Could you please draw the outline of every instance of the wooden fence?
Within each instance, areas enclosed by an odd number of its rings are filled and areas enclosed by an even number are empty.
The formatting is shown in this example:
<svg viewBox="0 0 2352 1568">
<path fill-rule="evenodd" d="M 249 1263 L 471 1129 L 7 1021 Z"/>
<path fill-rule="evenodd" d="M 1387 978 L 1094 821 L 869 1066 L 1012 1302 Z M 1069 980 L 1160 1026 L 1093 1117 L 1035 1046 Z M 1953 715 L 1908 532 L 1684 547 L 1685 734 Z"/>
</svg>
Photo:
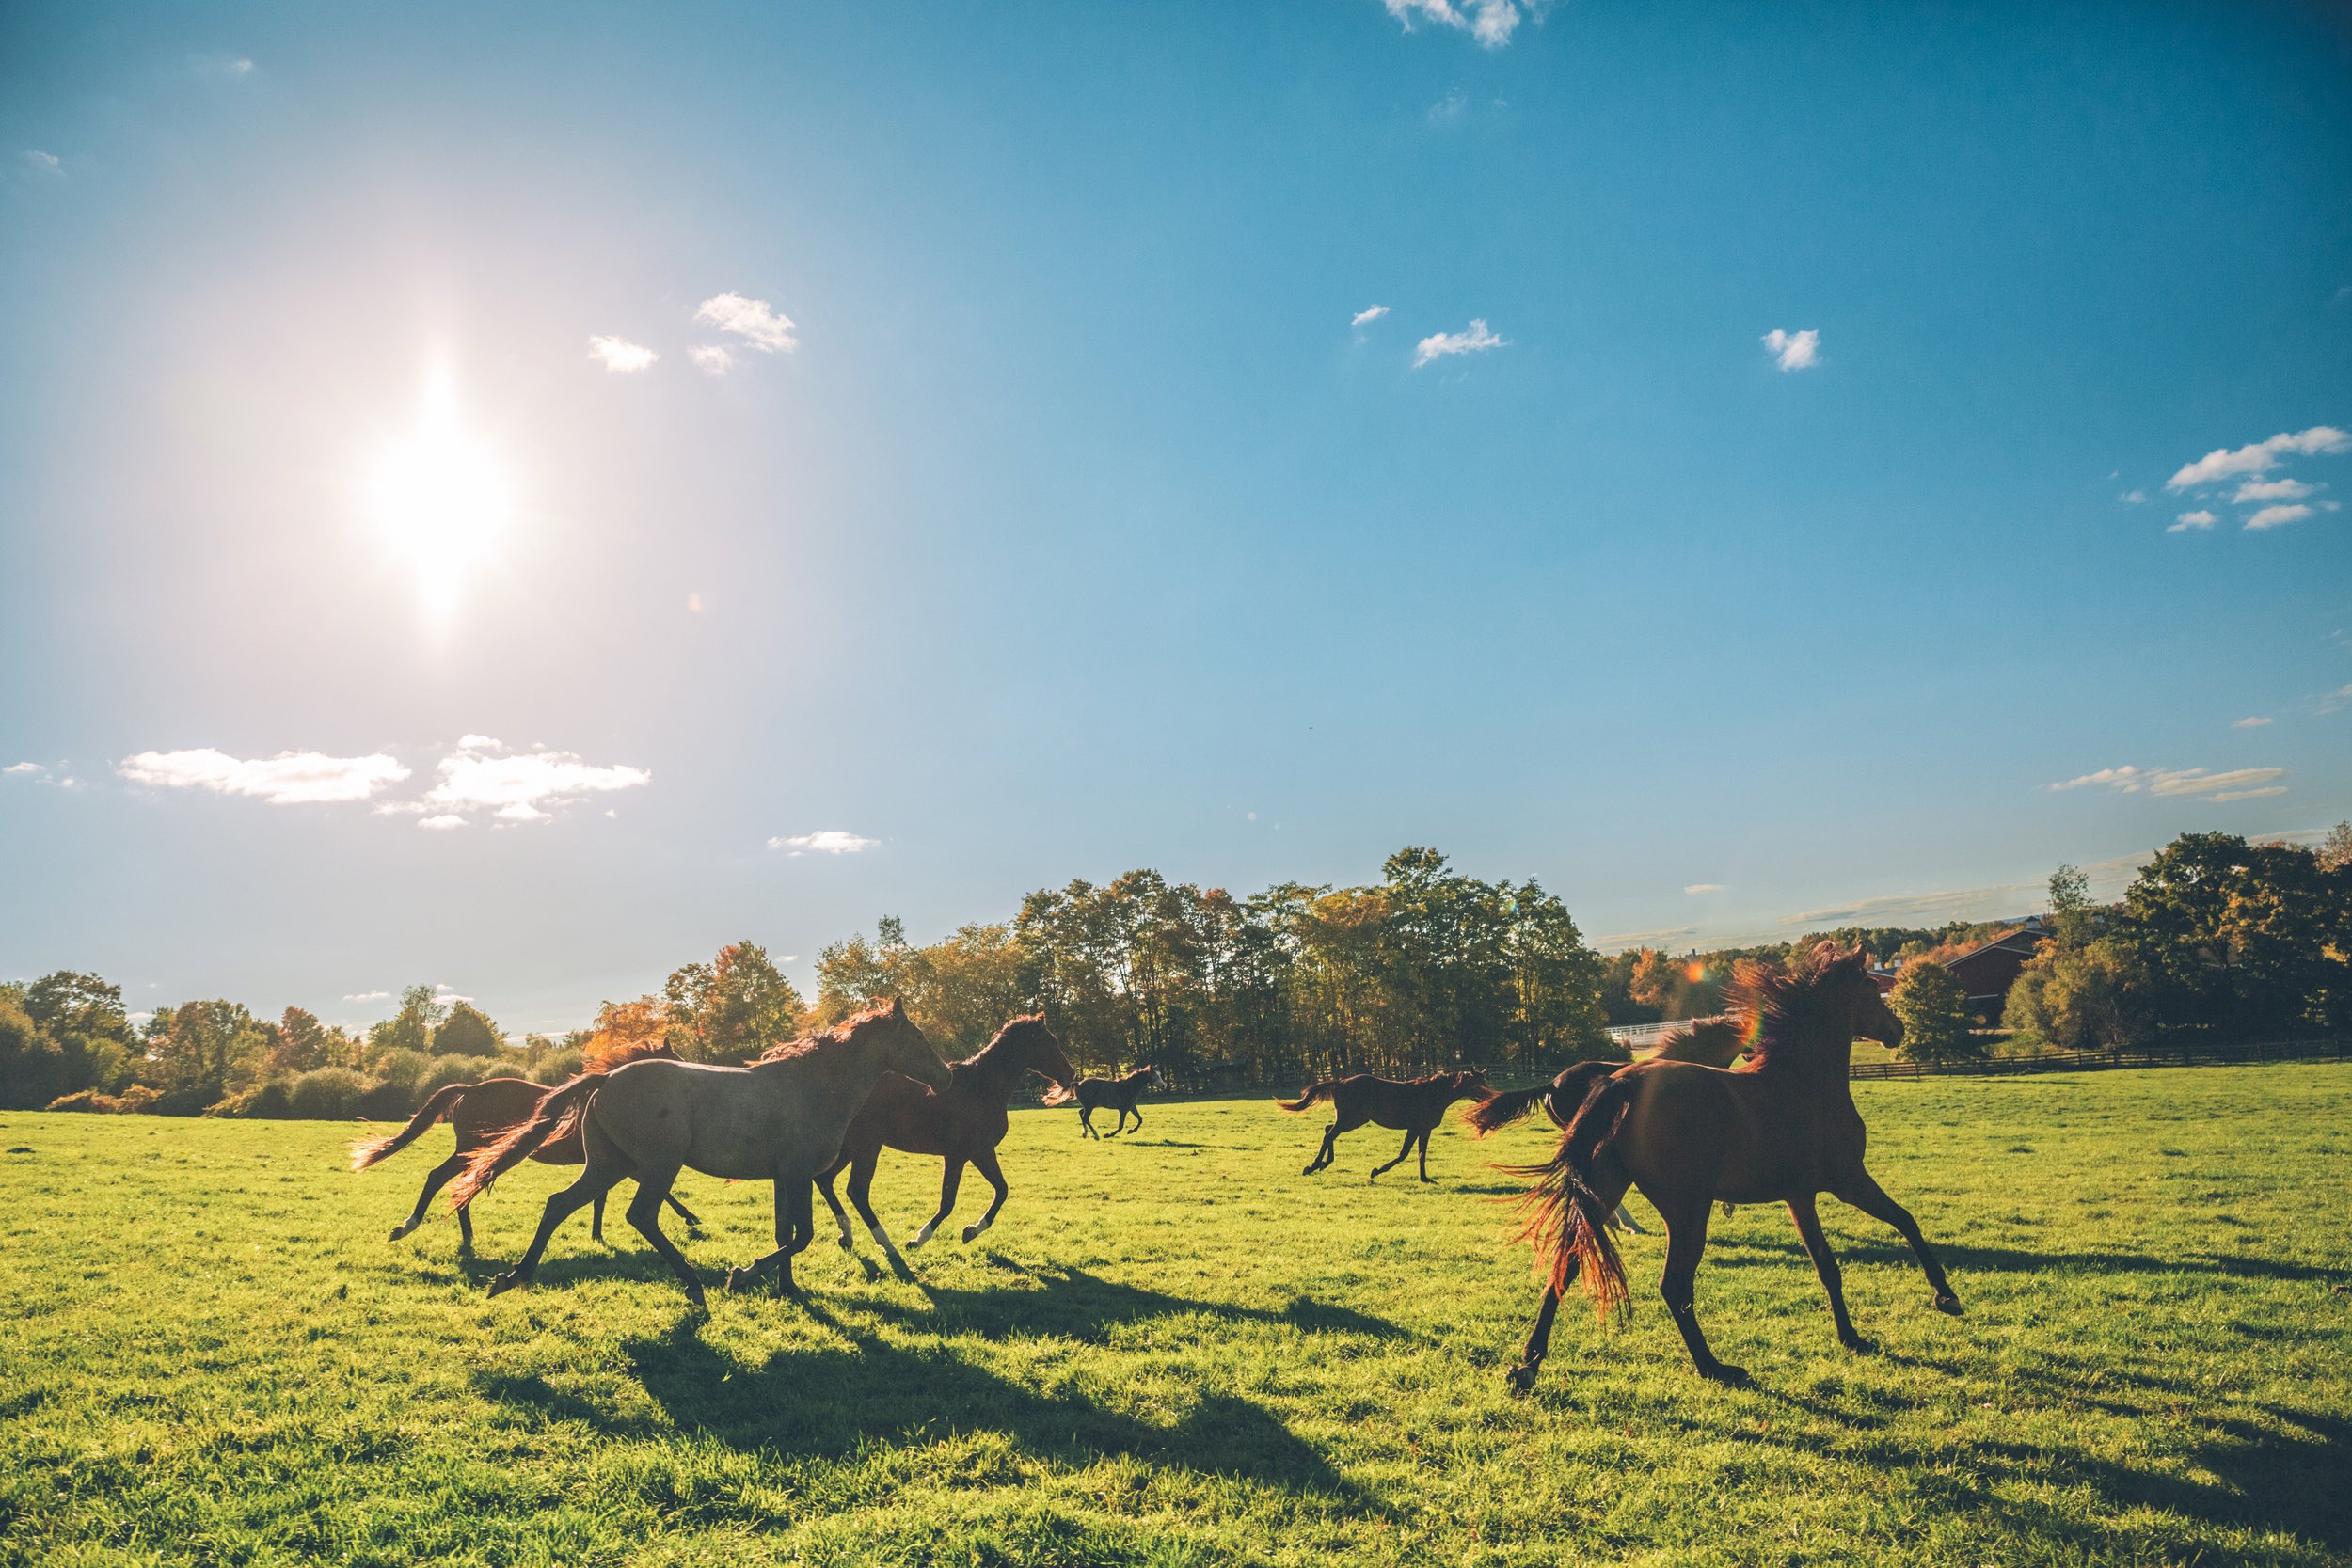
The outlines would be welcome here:
<svg viewBox="0 0 2352 1568">
<path fill-rule="evenodd" d="M 1937 1064 L 1899 1060 L 1853 1065 L 1850 1075 L 1856 1080 L 1906 1079 L 1952 1075 L 1990 1075 L 2186 1066 L 2344 1059 L 2352 1056 L 2352 1039 L 2319 1037 L 2307 1039 L 2226 1044 L 2201 1042 L 2165 1049 L 2062 1053 L 2033 1056 L 2001 1057 Z"/>
</svg>

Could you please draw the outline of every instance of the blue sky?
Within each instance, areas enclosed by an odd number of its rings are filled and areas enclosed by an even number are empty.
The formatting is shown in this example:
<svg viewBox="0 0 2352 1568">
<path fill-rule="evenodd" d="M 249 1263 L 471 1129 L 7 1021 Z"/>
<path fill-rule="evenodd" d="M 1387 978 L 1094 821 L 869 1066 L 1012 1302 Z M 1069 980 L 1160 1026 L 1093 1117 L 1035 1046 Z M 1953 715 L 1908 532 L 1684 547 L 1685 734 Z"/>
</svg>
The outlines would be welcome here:
<svg viewBox="0 0 2352 1568">
<path fill-rule="evenodd" d="M 1146 864 L 1202 884 L 1367 880 L 1398 845 L 1434 843 L 1478 875 L 1541 878 L 1597 939 L 1787 937 L 1809 922 L 2005 913 L 2064 860 L 2119 887 L 2132 859 L 2185 829 L 2301 834 L 2352 815 L 2352 36 L 2320 8 L 1300 3 L 1287 5 L 458 8 L 9 7 L 0 20 L 0 974 L 94 967 L 141 1005 L 201 993 L 363 1020 L 401 983 L 446 983 L 516 1029 L 562 1026 L 739 936 L 797 957 L 893 912 L 920 939 L 1010 911 L 1023 891 Z"/>
</svg>

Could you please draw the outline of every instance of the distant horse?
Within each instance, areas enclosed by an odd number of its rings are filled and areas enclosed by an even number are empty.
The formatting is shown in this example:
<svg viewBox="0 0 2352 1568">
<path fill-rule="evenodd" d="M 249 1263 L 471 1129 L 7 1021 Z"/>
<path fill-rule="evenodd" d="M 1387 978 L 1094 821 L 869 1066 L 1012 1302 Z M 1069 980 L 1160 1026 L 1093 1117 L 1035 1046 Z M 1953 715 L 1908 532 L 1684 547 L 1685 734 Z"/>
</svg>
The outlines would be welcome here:
<svg viewBox="0 0 2352 1568">
<path fill-rule="evenodd" d="M 1136 1101 L 1145 1090 L 1157 1087 L 1158 1079 L 1155 1067 L 1147 1065 L 1119 1078 L 1084 1077 L 1076 1083 L 1073 1093 L 1080 1109 L 1082 1131 L 1087 1137 L 1104 1137 L 1091 1127 L 1091 1114 L 1098 1109 L 1117 1108 L 1120 1120 L 1109 1135 L 1114 1137 L 1126 1129 L 1130 1115 L 1138 1130 L 1142 1122 Z"/>
<path fill-rule="evenodd" d="M 771 1049 L 747 1068 L 642 1059 L 607 1074 L 582 1074 L 543 1096 L 530 1121 L 474 1156 L 453 1186 L 453 1201 L 461 1210 L 499 1175 L 517 1164 L 570 1120 L 576 1120 L 586 1148 L 585 1170 L 576 1182 L 548 1199 L 536 1235 L 517 1265 L 490 1283 L 491 1296 L 530 1281 L 552 1234 L 563 1220 L 626 1176 L 638 1180 L 627 1218 L 677 1275 L 696 1307 L 703 1306 L 704 1290 L 693 1269 L 660 1228 L 660 1203 L 682 1167 L 730 1180 L 773 1180 L 777 1250 L 728 1275 L 728 1289 L 739 1289 L 773 1267 L 778 1295 L 793 1292 L 791 1258 L 810 1243 L 814 1175 L 835 1161 L 849 1122 L 884 1074 L 896 1071 L 945 1091 L 951 1083 L 947 1069 L 895 1000 L 862 1012 L 830 1030 Z"/>
<path fill-rule="evenodd" d="M 1285 1112 L 1303 1112 L 1320 1101 L 1331 1101 L 1335 1119 L 1325 1132 L 1318 1154 L 1301 1174 L 1313 1174 L 1333 1164 L 1336 1137 L 1368 1123 L 1406 1132 L 1399 1156 L 1373 1170 L 1366 1179 L 1371 1181 L 1419 1150 L 1419 1180 L 1432 1181 L 1426 1171 L 1428 1139 L 1452 1103 L 1466 1098 L 1484 1101 L 1492 1095 L 1482 1068 L 1403 1081 L 1360 1074 L 1314 1083 L 1293 1101 L 1276 1101 Z"/>
<path fill-rule="evenodd" d="M 352 1148 L 351 1169 L 360 1171 L 401 1150 L 437 1121 L 448 1120 L 455 1134 L 455 1153 L 428 1172 L 412 1213 L 390 1232 L 390 1241 L 400 1241 L 422 1225 L 436 1193 L 461 1172 L 475 1153 L 530 1119 L 548 1086 L 520 1078 L 494 1078 L 447 1085 L 436 1092 L 402 1130 L 392 1135 L 359 1141 Z M 550 1138 L 530 1157 L 549 1164 L 575 1165 L 583 1163 L 581 1141 L 575 1128 Z M 606 1071 L 640 1058 L 675 1058 L 675 1052 L 666 1043 L 631 1047 L 596 1063 L 592 1070 Z M 474 1236 L 469 1208 L 457 1210 L 462 1247 L 470 1249 Z M 665 1199 L 691 1229 L 700 1229 L 700 1220 L 672 1193 Z M 605 1195 L 596 1194 L 592 1217 L 592 1239 L 600 1242 Z"/>
<path fill-rule="evenodd" d="M 869 1189 L 882 1148 L 945 1158 L 939 1209 L 909 1244 L 921 1247 L 952 1212 L 965 1164 L 974 1165 L 995 1191 L 987 1212 L 961 1233 L 967 1243 L 991 1227 L 1009 1193 L 994 1151 L 1009 1131 L 1008 1104 L 1025 1072 L 1035 1072 L 1050 1085 L 1045 1104 L 1060 1105 L 1072 1100 L 1074 1070 L 1040 1013 L 1012 1019 L 977 1054 L 949 1066 L 950 1086 L 939 1093 L 896 1074 L 882 1078 L 846 1130 L 838 1157 L 817 1174 L 817 1182 L 839 1227 L 839 1245 L 853 1251 L 851 1224 L 833 1188 L 835 1176 L 847 1167 L 849 1197 L 895 1268 L 904 1275 L 907 1266 L 870 1206 Z"/>
<path fill-rule="evenodd" d="M 1526 1200 L 1530 1238 L 1549 1275 L 1521 1362 L 1506 1379 L 1516 1392 L 1532 1387 L 1545 1354 L 1560 1295 L 1581 1275 L 1602 1313 L 1628 1307 L 1627 1281 L 1606 1221 L 1629 1186 L 1638 1186 L 1663 1215 L 1669 1237 L 1661 1291 L 1698 1372 L 1713 1380 L 1740 1385 L 1747 1374 L 1713 1356 L 1695 1319 L 1693 1282 L 1714 1202 L 1785 1202 L 1827 1293 L 1839 1340 L 1851 1351 L 1871 1348 L 1853 1329 L 1843 1297 L 1840 1271 L 1820 1228 L 1815 1196 L 1823 1190 L 1896 1228 L 1910 1245 L 1942 1311 L 1958 1315 L 1961 1306 L 1913 1216 L 1881 1189 L 1863 1165 L 1867 1131 L 1850 1094 L 1850 1056 L 1857 1035 L 1897 1047 L 1903 1032 L 1867 972 L 1867 956 L 1824 942 L 1787 972 L 1743 962 L 1737 976 L 1751 1027 L 1746 1064 L 1732 1071 L 1679 1061 L 1650 1061 L 1586 1077 L 1582 1099 L 1567 1117 L 1554 1158 L 1524 1172 L 1537 1179 Z"/>
<path fill-rule="evenodd" d="M 1624 1063 L 1596 1059 L 1570 1065 L 1546 1085 L 1497 1094 L 1465 1110 L 1461 1120 L 1479 1137 L 1518 1121 L 1540 1104 L 1555 1126 L 1565 1128 L 1593 1083 L 1620 1069 Z M 1693 1022 L 1669 1034 L 1659 1048 L 1644 1060 L 1689 1062 L 1726 1069 L 1748 1049 L 1745 1025 L 1726 1018 Z M 1620 1201 L 1612 1217 L 1613 1223 L 1641 1235 L 1648 1232 Z"/>
</svg>

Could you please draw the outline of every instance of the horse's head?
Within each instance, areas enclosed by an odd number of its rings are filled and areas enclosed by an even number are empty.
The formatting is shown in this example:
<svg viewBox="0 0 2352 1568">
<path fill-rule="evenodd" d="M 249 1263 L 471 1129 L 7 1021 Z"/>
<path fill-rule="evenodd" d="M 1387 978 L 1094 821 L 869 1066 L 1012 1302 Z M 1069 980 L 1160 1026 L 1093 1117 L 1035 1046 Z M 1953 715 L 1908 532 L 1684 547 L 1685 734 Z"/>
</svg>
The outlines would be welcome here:
<svg viewBox="0 0 2352 1568">
<path fill-rule="evenodd" d="M 1903 1037 L 1903 1024 L 1892 1009 L 1875 979 L 1867 974 L 1867 956 L 1857 952 L 1860 985 L 1854 993 L 1851 1033 L 1856 1037 L 1877 1041 L 1891 1051 L 1899 1049 Z"/>
<path fill-rule="evenodd" d="M 1162 1085 L 1162 1080 L 1155 1065 L 1147 1064 L 1142 1070 L 1144 1085 L 1149 1090 L 1157 1091 Z"/>
<path fill-rule="evenodd" d="M 1453 1076 L 1456 1095 L 1483 1099 L 1488 1097 L 1493 1093 L 1486 1078 L 1486 1069 L 1482 1067 L 1455 1071 Z"/>
<path fill-rule="evenodd" d="M 1856 1037 L 1874 1039 L 1894 1048 L 1901 1041 L 1903 1030 L 1869 973 L 1867 954 L 1860 948 L 1843 949 L 1825 939 L 1784 972 L 1743 963 L 1740 972 L 1756 1026 L 1748 1054 L 1760 1069 L 1792 1051 L 1804 1058 L 1823 1058 L 1830 1052 L 1842 1066 Z"/>
<path fill-rule="evenodd" d="M 999 1033 L 998 1038 L 1017 1053 L 1015 1059 L 1020 1066 L 1046 1080 L 1050 1086 L 1043 1103 L 1053 1107 L 1066 1104 L 1075 1097 L 1076 1071 L 1068 1059 L 1061 1042 L 1046 1023 L 1042 1014 L 1039 1013 L 1013 1019 Z"/>
<path fill-rule="evenodd" d="M 952 1083 L 949 1070 L 896 998 L 864 1015 L 857 1022 L 859 1036 L 870 1039 L 877 1047 L 882 1066 L 945 1094 Z"/>
</svg>

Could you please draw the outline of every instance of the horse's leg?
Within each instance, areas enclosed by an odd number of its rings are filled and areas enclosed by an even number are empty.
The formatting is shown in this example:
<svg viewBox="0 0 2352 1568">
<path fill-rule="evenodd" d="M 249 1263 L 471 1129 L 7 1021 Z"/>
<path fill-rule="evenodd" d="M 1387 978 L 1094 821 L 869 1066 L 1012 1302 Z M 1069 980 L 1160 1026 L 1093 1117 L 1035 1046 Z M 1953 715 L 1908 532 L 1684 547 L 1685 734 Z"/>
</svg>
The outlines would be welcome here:
<svg viewBox="0 0 2352 1568">
<path fill-rule="evenodd" d="M 1092 1128 L 1090 1117 L 1094 1107 L 1082 1101 L 1080 1111 L 1082 1132 L 1087 1137 L 1099 1138 L 1100 1134 Z"/>
<path fill-rule="evenodd" d="M 664 1195 L 664 1201 L 685 1223 L 691 1232 L 699 1232 L 702 1228 L 702 1223 L 697 1215 L 679 1200 L 674 1191 Z"/>
<path fill-rule="evenodd" d="M 872 1209 L 870 1201 L 870 1185 L 878 1162 L 877 1156 L 869 1154 L 852 1164 L 848 1183 L 848 1196 L 877 1243 L 882 1248 L 894 1273 L 903 1279 L 913 1277 L 913 1273 Z"/>
<path fill-rule="evenodd" d="M 408 1218 L 391 1229 L 389 1240 L 396 1242 L 416 1230 L 427 1218 L 432 1200 L 443 1185 L 457 1175 L 470 1159 L 470 1152 L 461 1151 L 433 1168 L 427 1175 L 414 1209 Z"/>
<path fill-rule="evenodd" d="M 1425 1184 L 1433 1180 L 1427 1174 L 1426 1165 L 1429 1139 L 1434 1128 L 1424 1128 L 1418 1132 L 1419 1180 Z"/>
<path fill-rule="evenodd" d="M 729 1271 L 725 1287 L 731 1293 L 755 1281 L 759 1275 L 772 1268 L 777 1275 L 773 1292 L 780 1296 L 800 1294 L 791 1274 L 791 1259 L 813 1239 L 813 1182 L 808 1177 L 779 1174 L 774 1182 L 773 1211 L 776 1249 L 751 1263 Z"/>
<path fill-rule="evenodd" d="M 991 1227 L 1009 1196 L 1009 1186 L 1000 1171 L 994 1149 L 977 1151 L 972 1157 L 972 1164 L 994 1189 L 994 1197 L 979 1221 L 966 1227 L 961 1233 L 961 1240 L 968 1244 Z"/>
<path fill-rule="evenodd" d="M 1866 1170 L 1857 1169 L 1850 1179 L 1831 1188 L 1838 1199 L 1886 1224 L 1901 1234 L 1913 1250 L 1934 1293 L 1931 1304 L 1939 1310 L 1958 1316 L 1963 1309 L 1939 1263 L 1912 1214 L 1883 1191 Z"/>
<path fill-rule="evenodd" d="M 1807 1253 L 1829 1297 L 1837 1337 L 1847 1349 L 1860 1353 L 1873 1348 L 1854 1331 L 1843 1295 L 1841 1269 L 1826 1240 L 1820 1222 L 1815 1196 L 1810 1193 L 1789 1199 L 1787 1206 Z"/>
<path fill-rule="evenodd" d="M 1121 1108 L 1124 1115 L 1132 1115 L 1133 1120 L 1133 1130 L 1141 1130 L 1142 1120 L 1138 1105 L 1130 1104 Z"/>
<path fill-rule="evenodd" d="M 460 1250 L 470 1254 L 473 1244 L 473 1226 L 470 1217 L 470 1206 L 457 1210 L 457 1218 L 460 1230 Z"/>
<path fill-rule="evenodd" d="M 1690 1197 L 1676 1196 L 1660 1205 L 1667 1224 L 1668 1248 L 1660 1291 L 1699 1373 L 1708 1379 L 1739 1386 L 1748 1381 L 1744 1370 L 1720 1362 L 1707 1344 L 1695 1315 L 1694 1280 L 1697 1265 L 1704 1251 L 1712 1198 L 1703 1192 Z"/>
<path fill-rule="evenodd" d="M 1375 1180 L 1380 1175 L 1401 1163 L 1412 1153 L 1419 1134 L 1407 1130 L 1398 1155 L 1391 1161 L 1374 1168 L 1367 1177 L 1368 1182 Z"/>
<path fill-rule="evenodd" d="M 910 1248 L 918 1247 L 926 1243 L 939 1225 L 948 1217 L 955 1204 L 965 1160 L 961 1155 L 949 1154 L 945 1161 L 940 1205 L 938 1211 L 930 1220 L 925 1224 L 910 1243 Z"/>
<path fill-rule="evenodd" d="M 1521 1362 L 1506 1374 L 1506 1385 L 1513 1393 L 1523 1395 L 1531 1391 L 1536 1380 L 1541 1363 L 1548 1353 L 1548 1346 L 1562 1291 L 1562 1287 L 1547 1286 L 1540 1302 L 1537 1314 L 1524 1346 Z M 1573 1279 L 1576 1263 L 1571 1258 L 1569 1279 Z"/>
<path fill-rule="evenodd" d="M 1339 1129 L 1336 1121 L 1326 1130 L 1318 1153 L 1301 1174 L 1314 1174 L 1329 1165 L 1335 1157 L 1335 1142 Z"/>
<path fill-rule="evenodd" d="M 603 1243 L 602 1224 L 604 1215 L 606 1193 L 598 1192 L 593 1201 L 591 1229 L 592 1242 Z"/>
<path fill-rule="evenodd" d="M 1124 1103 L 1120 1103 L 1116 1106 L 1118 1113 L 1118 1119 L 1113 1131 L 1104 1136 L 1118 1136 L 1127 1129 L 1130 1107 Z"/>
<path fill-rule="evenodd" d="M 1640 1224 L 1624 1202 L 1620 1201 L 1614 1211 L 1612 1223 L 1629 1230 L 1635 1234 L 1648 1234 L 1646 1228 Z"/>
<path fill-rule="evenodd" d="M 692 1305 L 698 1309 L 705 1309 L 704 1288 L 691 1266 L 681 1252 L 659 1227 L 663 1200 L 680 1167 L 672 1164 L 640 1173 L 637 1190 L 627 1212 L 627 1219 L 679 1277 Z"/>
<path fill-rule="evenodd" d="M 849 1162 L 846 1156 L 836 1159 L 834 1163 L 818 1174 L 814 1182 L 823 1196 L 838 1227 L 838 1246 L 846 1252 L 854 1252 L 852 1230 L 849 1216 L 834 1190 L 834 1179 Z"/>
<path fill-rule="evenodd" d="M 517 1286 L 529 1284 L 555 1229 L 566 1219 L 628 1174 L 625 1163 L 615 1150 L 602 1161 L 592 1153 L 578 1180 L 548 1198 L 537 1230 L 524 1256 L 511 1270 L 491 1279 L 487 1293 L 492 1297 Z"/>
</svg>

